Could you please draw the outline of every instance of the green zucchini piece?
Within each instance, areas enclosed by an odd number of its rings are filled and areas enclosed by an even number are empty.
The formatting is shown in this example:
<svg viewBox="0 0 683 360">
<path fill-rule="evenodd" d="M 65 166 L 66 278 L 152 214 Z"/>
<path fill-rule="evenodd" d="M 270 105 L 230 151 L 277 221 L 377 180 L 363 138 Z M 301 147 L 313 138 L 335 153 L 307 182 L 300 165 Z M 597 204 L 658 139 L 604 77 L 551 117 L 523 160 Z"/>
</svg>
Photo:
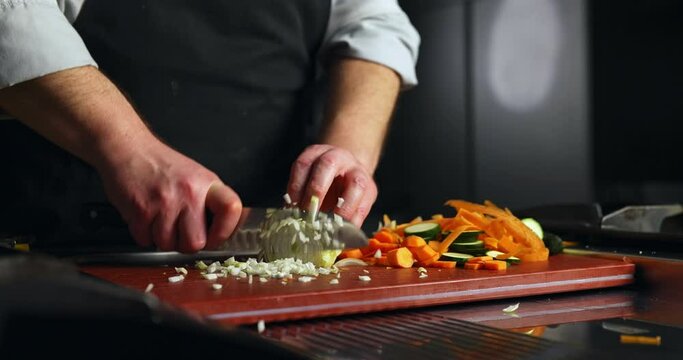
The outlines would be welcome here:
<svg viewBox="0 0 683 360">
<path fill-rule="evenodd" d="M 408 226 L 404 229 L 405 235 L 409 236 L 410 235 L 420 236 L 427 241 L 435 239 L 441 231 L 440 225 L 435 223 L 423 222 Z"/>
<path fill-rule="evenodd" d="M 539 239 L 543 239 L 544 237 L 543 231 L 542 227 L 539 222 L 532 218 L 525 218 L 521 220 L 521 221 L 536 234 L 539 238 Z"/>
<path fill-rule="evenodd" d="M 506 254 L 504 253 L 499 251 L 493 250 L 491 250 L 486 252 L 486 256 L 489 256 L 497 260 L 497 256 Z M 519 264 L 521 260 L 519 258 L 512 256 L 511 256 L 503 260 L 511 264 Z"/>
<path fill-rule="evenodd" d="M 472 254 L 485 252 L 484 241 L 478 240 L 470 242 L 460 242 L 462 243 L 455 242 L 450 245 L 449 251 L 455 252 Z"/>
<path fill-rule="evenodd" d="M 546 232 L 544 238 L 543 236 L 543 241 L 545 245 L 549 250 L 549 255 L 554 255 L 563 252 L 564 247 L 562 239 L 557 235 L 552 233 Z"/>
<path fill-rule="evenodd" d="M 446 252 L 441 255 L 441 256 L 439 260 L 448 261 L 455 261 L 459 264 L 464 264 L 468 259 L 473 257 L 473 255 L 463 253 L 451 252 Z"/>
</svg>

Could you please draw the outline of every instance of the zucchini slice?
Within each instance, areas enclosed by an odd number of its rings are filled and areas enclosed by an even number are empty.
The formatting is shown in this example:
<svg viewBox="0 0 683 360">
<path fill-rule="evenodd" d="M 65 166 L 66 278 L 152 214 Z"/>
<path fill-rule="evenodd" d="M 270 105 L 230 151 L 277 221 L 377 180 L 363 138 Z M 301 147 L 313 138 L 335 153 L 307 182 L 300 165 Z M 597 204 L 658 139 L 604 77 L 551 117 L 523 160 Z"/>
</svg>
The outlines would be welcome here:
<svg viewBox="0 0 683 360">
<path fill-rule="evenodd" d="M 505 253 L 498 251 L 494 250 L 486 251 L 486 255 L 491 257 L 495 259 L 499 259 L 497 257 L 501 255 L 505 255 Z M 519 264 L 521 260 L 518 257 L 512 256 L 509 257 L 505 259 L 501 259 L 509 263 L 510 264 Z"/>
<path fill-rule="evenodd" d="M 405 227 L 404 231 L 406 235 L 413 235 L 421 237 L 427 241 L 435 239 L 441 231 L 440 225 L 436 223 L 427 222 L 423 222 Z"/>
<path fill-rule="evenodd" d="M 450 245 L 449 250 L 450 251 L 464 253 L 469 253 L 471 254 L 476 253 L 480 253 L 485 251 L 484 243 L 480 240 L 469 242 L 455 242 Z"/>
<path fill-rule="evenodd" d="M 446 252 L 442 254 L 440 260 L 450 261 L 454 261 L 458 263 L 458 264 L 462 264 L 466 262 L 468 259 L 473 257 L 473 255 L 463 253 L 451 252 Z"/>
<path fill-rule="evenodd" d="M 543 239 L 544 235 L 542 227 L 539 222 L 532 218 L 523 218 L 525 219 L 520 220 L 540 238 L 538 239 Z"/>
</svg>

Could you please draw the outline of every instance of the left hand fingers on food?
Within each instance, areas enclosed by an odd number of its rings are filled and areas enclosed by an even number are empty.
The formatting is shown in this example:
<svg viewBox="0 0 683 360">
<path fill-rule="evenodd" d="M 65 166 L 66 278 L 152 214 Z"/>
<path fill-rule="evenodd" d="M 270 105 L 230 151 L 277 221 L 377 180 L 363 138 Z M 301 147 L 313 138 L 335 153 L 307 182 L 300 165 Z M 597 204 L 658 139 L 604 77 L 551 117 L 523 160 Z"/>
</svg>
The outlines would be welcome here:
<svg viewBox="0 0 683 360">
<path fill-rule="evenodd" d="M 373 205 L 377 198 L 378 191 L 374 181 L 371 181 L 365 191 L 356 208 L 355 212 L 351 218 L 350 222 L 359 227 L 361 226 L 368 215 Z"/>
<path fill-rule="evenodd" d="M 344 200 L 340 207 L 336 207 L 334 211 L 345 219 L 350 220 L 354 217 L 361 202 L 368 188 L 371 187 L 372 180 L 366 172 L 357 167 L 344 174 L 343 183 L 343 191 L 341 196 Z"/>
<path fill-rule="evenodd" d="M 291 169 L 290 178 L 287 188 L 287 192 L 290 196 L 292 202 L 299 203 L 303 201 L 307 183 L 313 167 L 320 156 L 324 153 L 333 148 L 329 145 L 312 145 L 304 150 L 293 164 Z"/>
<path fill-rule="evenodd" d="M 317 196 L 320 200 L 324 199 L 336 177 L 343 175 L 345 171 L 353 165 L 352 159 L 348 153 L 338 149 L 331 149 L 318 157 L 311 169 L 304 196 L 302 201 L 306 202 L 310 200 L 312 196 Z"/>
</svg>

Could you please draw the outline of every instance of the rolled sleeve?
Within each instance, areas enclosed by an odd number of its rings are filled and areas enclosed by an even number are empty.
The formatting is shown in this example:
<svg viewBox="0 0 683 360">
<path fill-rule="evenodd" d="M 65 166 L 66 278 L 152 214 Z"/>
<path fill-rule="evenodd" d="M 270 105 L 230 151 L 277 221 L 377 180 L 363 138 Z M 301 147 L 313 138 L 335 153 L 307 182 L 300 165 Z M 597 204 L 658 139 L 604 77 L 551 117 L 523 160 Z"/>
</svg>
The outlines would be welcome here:
<svg viewBox="0 0 683 360">
<path fill-rule="evenodd" d="M 332 0 L 330 19 L 323 47 L 323 57 L 327 57 L 332 55 L 358 58 L 378 63 L 391 68 L 399 74 L 402 80 L 402 88 L 406 89 L 417 85 L 415 66 L 417 62 L 420 41 L 420 37 L 407 16 L 401 9 L 395 0 Z"/>
<path fill-rule="evenodd" d="M 79 35 L 69 22 L 55 0 L 0 0 L 0 89 L 6 87 L 65 69 L 88 65 L 97 66 Z"/>
</svg>

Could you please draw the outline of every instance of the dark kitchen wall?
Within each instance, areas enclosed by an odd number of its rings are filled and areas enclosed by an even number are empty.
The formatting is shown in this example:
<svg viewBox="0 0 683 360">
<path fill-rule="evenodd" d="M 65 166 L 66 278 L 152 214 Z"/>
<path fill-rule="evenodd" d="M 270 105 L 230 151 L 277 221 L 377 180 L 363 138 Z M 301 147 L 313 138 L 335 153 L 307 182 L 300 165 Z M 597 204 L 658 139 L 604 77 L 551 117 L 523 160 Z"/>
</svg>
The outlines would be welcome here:
<svg viewBox="0 0 683 360">
<path fill-rule="evenodd" d="M 463 1 L 454 0 L 432 1 L 405 0 L 400 2 L 423 38 L 417 69 L 419 86 L 401 96 L 384 157 L 377 175 L 381 193 L 375 211 L 408 217 L 446 211 L 441 205 L 448 198 L 462 198 L 475 201 L 490 200 L 513 209 L 550 203 L 588 202 L 593 200 L 587 52 L 587 13 L 584 0 L 544 0 L 522 1 L 491 0 Z"/>
<path fill-rule="evenodd" d="M 596 141 L 595 153 L 596 195 L 600 202 L 617 204 L 634 203 L 662 203 L 683 202 L 683 2 L 678 0 L 666 0 L 648 1 L 624 0 L 615 5 L 608 1 L 594 1 L 590 3 L 592 38 L 591 47 L 593 68 L 592 77 L 594 86 L 593 115 Z"/>
</svg>

